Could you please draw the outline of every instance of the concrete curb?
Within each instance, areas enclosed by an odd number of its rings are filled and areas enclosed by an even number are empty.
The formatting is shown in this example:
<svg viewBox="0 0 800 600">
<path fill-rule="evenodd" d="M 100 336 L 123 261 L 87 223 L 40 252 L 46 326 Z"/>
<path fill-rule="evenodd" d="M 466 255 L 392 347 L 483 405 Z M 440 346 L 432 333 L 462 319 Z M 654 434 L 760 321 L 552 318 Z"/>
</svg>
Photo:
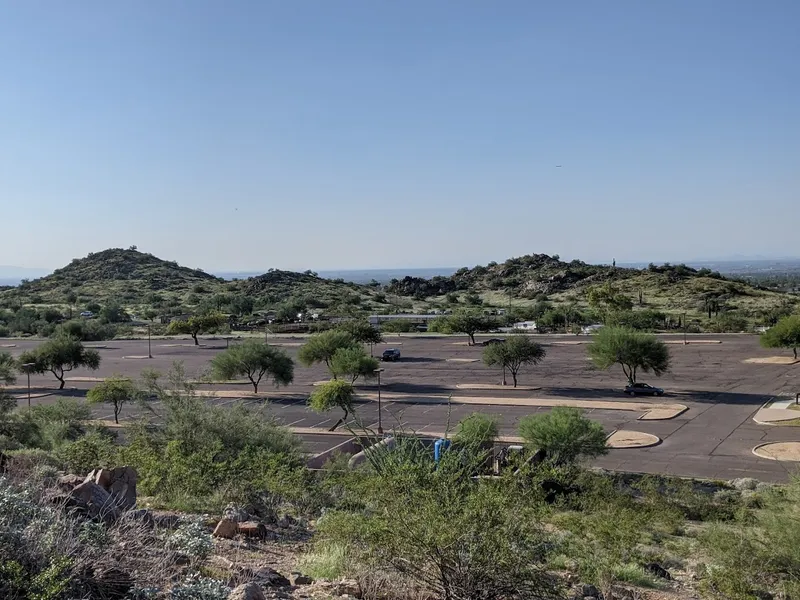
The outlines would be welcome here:
<svg viewBox="0 0 800 600">
<path fill-rule="evenodd" d="M 788 443 L 797 444 L 800 446 L 800 442 L 795 442 L 790 441 L 786 442 L 771 442 L 763 443 L 758 445 L 752 449 L 752 453 L 756 456 L 764 459 L 771 460 L 779 462 L 800 462 L 800 459 L 796 460 L 792 459 L 784 459 L 766 455 L 758 453 L 758 450 L 764 447 L 769 446 L 773 446 L 779 444 L 790 444 Z"/>
</svg>

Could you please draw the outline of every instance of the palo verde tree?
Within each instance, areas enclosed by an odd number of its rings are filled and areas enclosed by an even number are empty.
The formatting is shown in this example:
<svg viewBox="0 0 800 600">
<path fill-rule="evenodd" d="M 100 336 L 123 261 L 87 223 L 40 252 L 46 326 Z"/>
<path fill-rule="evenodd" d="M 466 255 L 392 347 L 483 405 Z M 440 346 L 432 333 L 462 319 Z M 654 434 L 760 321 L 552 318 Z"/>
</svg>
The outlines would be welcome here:
<svg viewBox="0 0 800 600">
<path fill-rule="evenodd" d="M 670 356 L 666 344 L 651 334 L 636 331 L 627 328 L 606 326 L 598 330 L 592 337 L 592 341 L 588 348 L 589 357 L 598 369 L 607 369 L 615 364 L 620 364 L 630 385 L 636 384 L 638 372 L 653 372 L 656 376 L 660 376 L 670 368 Z"/>
<path fill-rule="evenodd" d="M 294 364 L 291 358 L 282 350 L 274 346 L 270 346 L 258 340 L 249 340 L 233 346 L 215 356 L 211 363 L 212 373 L 217 379 L 228 380 L 238 377 L 246 377 L 251 383 L 256 394 L 260 382 L 266 376 L 271 377 L 275 386 L 292 384 L 294 373 Z"/>
<path fill-rule="evenodd" d="M 343 410 L 344 416 L 337 421 L 329 431 L 334 431 L 340 424 L 346 422 L 349 415 L 353 410 L 354 388 L 352 384 L 346 381 L 333 379 L 318 386 L 312 393 L 309 398 L 308 402 L 312 409 L 318 412 L 326 412 L 335 408 L 339 408 Z"/>
<path fill-rule="evenodd" d="M 489 331 L 492 327 L 493 323 L 480 313 L 463 311 L 444 318 L 443 323 L 445 329 L 452 333 L 465 333 L 468 337 L 468 345 L 475 345 L 475 333 Z"/>
<path fill-rule="evenodd" d="M 764 333 L 760 337 L 761 345 L 766 348 L 790 348 L 793 350 L 794 360 L 798 359 L 797 347 L 800 346 L 800 315 L 791 315 L 782 318 Z"/>
<path fill-rule="evenodd" d="M 32 373 L 43 374 L 50 371 L 60 383 L 59 389 L 63 389 L 65 385 L 65 373 L 77 368 L 83 367 L 92 370 L 98 370 L 101 360 L 100 356 L 97 350 L 85 348 L 80 340 L 61 334 L 49 340 L 32 350 L 22 353 L 18 360 L 20 364 L 29 364 L 33 366 L 26 368 Z"/>
<path fill-rule="evenodd" d="M 223 325 L 226 321 L 225 317 L 219 313 L 209 313 L 201 315 L 196 315 L 192 316 L 187 319 L 175 320 L 170 323 L 167 329 L 167 335 L 191 335 L 195 345 L 199 345 L 198 339 L 198 335 L 214 331 Z"/>
<path fill-rule="evenodd" d="M 143 394 L 130 378 L 116 376 L 107 379 L 94 387 L 87 392 L 87 401 L 91 404 L 104 403 L 113 405 L 114 417 L 115 423 L 119 423 L 119 415 L 124 405 L 135 402 L 143 398 Z"/>
<path fill-rule="evenodd" d="M 338 329 L 349 333 L 358 343 L 370 345 L 370 355 L 372 355 L 372 349 L 374 345 L 383 342 L 383 337 L 381 331 L 366 321 L 362 320 L 349 320 L 341 324 Z"/>
<path fill-rule="evenodd" d="M 521 368 L 526 365 L 536 365 L 545 358 L 546 352 L 543 346 L 533 341 L 525 335 L 514 335 L 507 338 L 505 342 L 493 344 L 484 348 L 483 359 L 487 366 L 500 366 L 503 371 L 503 385 L 506 384 L 506 371 L 511 373 L 514 388 L 516 387 L 518 374 Z"/>
<path fill-rule="evenodd" d="M 601 424 L 584 417 L 578 409 L 573 407 L 556 407 L 548 413 L 526 416 L 521 419 L 518 427 L 520 435 L 532 449 L 544 452 L 546 460 L 557 467 L 573 464 L 583 458 L 593 458 L 607 453 L 606 435 Z"/>
<path fill-rule="evenodd" d="M 335 329 L 333 329 L 318 334 L 312 335 L 304 345 L 299 349 L 298 358 L 301 363 L 306 366 L 311 366 L 317 363 L 324 363 L 330 370 L 331 366 L 331 360 L 336 352 L 341 349 L 354 348 L 360 348 L 359 344 L 349 332 Z"/>
<path fill-rule="evenodd" d="M 370 379 L 376 377 L 376 371 L 379 367 L 379 362 L 371 356 L 367 356 L 363 348 L 359 346 L 344 348 L 337 349 L 331 358 L 329 367 L 334 379 L 338 379 L 339 377 L 348 378 L 352 384 L 360 377 L 364 379 Z"/>
</svg>

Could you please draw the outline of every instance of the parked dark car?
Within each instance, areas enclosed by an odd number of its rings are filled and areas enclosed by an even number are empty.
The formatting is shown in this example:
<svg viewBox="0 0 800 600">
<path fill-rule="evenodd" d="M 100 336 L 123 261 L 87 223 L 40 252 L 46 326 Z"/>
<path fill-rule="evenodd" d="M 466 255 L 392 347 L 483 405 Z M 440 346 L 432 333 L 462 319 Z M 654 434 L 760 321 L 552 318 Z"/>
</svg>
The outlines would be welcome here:
<svg viewBox="0 0 800 600">
<path fill-rule="evenodd" d="M 401 354 L 399 349 L 394 348 L 390 348 L 383 351 L 381 358 L 382 361 L 395 361 L 400 359 Z"/>
<path fill-rule="evenodd" d="M 642 395 L 662 396 L 664 393 L 664 389 L 652 386 L 646 383 L 633 383 L 635 384 L 626 386 L 625 393 L 633 396 Z"/>
<path fill-rule="evenodd" d="M 482 342 L 483 347 L 484 346 L 490 346 L 492 345 L 505 343 L 505 339 L 495 338 L 491 338 Z"/>
</svg>

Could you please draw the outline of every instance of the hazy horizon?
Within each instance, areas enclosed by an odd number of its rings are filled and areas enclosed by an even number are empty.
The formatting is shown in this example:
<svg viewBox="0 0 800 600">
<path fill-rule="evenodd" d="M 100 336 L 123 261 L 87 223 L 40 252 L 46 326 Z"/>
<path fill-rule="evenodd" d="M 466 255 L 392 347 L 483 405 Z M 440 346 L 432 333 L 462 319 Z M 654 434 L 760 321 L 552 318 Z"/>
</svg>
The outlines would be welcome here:
<svg viewBox="0 0 800 600">
<path fill-rule="evenodd" d="M 458 266 L 418 267 L 413 266 L 382 268 L 378 267 L 368 268 L 322 269 L 309 269 L 324 278 L 341 278 L 359 283 L 375 279 L 382 282 L 394 277 L 409 275 L 428 278 L 437 275 L 449 275 L 463 267 L 473 267 L 478 265 L 463 264 Z M 741 268 L 750 264 L 756 267 L 760 263 L 779 265 L 783 264 L 796 265 L 800 262 L 800 258 L 790 257 L 771 257 L 757 256 L 751 257 L 734 256 L 714 259 L 702 259 L 686 261 L 654 260 L 646 260 L 626 262 L 616 261 L 619 267 L 642 268 L 651 263 L 660 264 L 669 263 L 676 264 L 683 263 L 694 267 L 715 266 L 724 273 L 729 269 Z M 36 279 L 50 274 L 56 269 L 30 268 L 7 265 L 0 265 L 0 285 L 17 285 L 21 279 Z M 260 275 L 267 272 L 271 267 L 253 270 L 229 269 L 211 270 L 203 269 L 202 265 L 185 265 L 181 266 L 193 268 L 200 268 L 209 273 L 225 279 L 244 278 Z M 612 261 L 604 261 L 596 264 L 611 264 Z M 568 257 L 560 257 L 566 261 L 573 260 Z M 484 261 L 479 265 L 486 265 L 489 261 Z M 157 257 L 166 260 L 172 260 L 166 257 Z M 67 263 L 55 268 L 66 267 Z M 495 262 L 502 262 L 507 259 L 502 259 Z"/>
</svg>

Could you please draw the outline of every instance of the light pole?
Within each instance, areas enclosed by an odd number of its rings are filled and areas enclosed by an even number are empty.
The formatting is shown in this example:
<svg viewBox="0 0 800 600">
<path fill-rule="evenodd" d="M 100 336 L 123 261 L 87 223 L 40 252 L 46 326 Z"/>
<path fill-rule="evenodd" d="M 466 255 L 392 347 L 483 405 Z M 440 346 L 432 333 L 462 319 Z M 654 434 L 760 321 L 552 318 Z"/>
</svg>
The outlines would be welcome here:
<svg viewBox="0 0 800 600">
<path fill-rule="evenodd" d="M 379 368 L 374 371 L 377 375 L 378 381 L 378 434 L 383 435 L 382 421 L 381 398 L 381 372 L 385 369 Z"/>
<path fill-rule="evenodd" d="M 151 348 L 151 326 L 149 322 L 147 326 L 148 336 L 148 358 L 150 359 L 154 358 L 152 357 Z"/>
<path fill-rule="evenodd" d="M 31 399 L 30 376 L 31 370 L 35 365 L 35 363 L 25 363 L 21 365 L 25 372 L 27 376 L 27 393 L 28 407 L 31 408 Z"/>
<path fill-rule="evenodd" d="M 688 344 L 687 339 L 687 329 L 686 314 L 684 311 L 683 315 L 684 341 L 684 345 Z"/>
</svg>

